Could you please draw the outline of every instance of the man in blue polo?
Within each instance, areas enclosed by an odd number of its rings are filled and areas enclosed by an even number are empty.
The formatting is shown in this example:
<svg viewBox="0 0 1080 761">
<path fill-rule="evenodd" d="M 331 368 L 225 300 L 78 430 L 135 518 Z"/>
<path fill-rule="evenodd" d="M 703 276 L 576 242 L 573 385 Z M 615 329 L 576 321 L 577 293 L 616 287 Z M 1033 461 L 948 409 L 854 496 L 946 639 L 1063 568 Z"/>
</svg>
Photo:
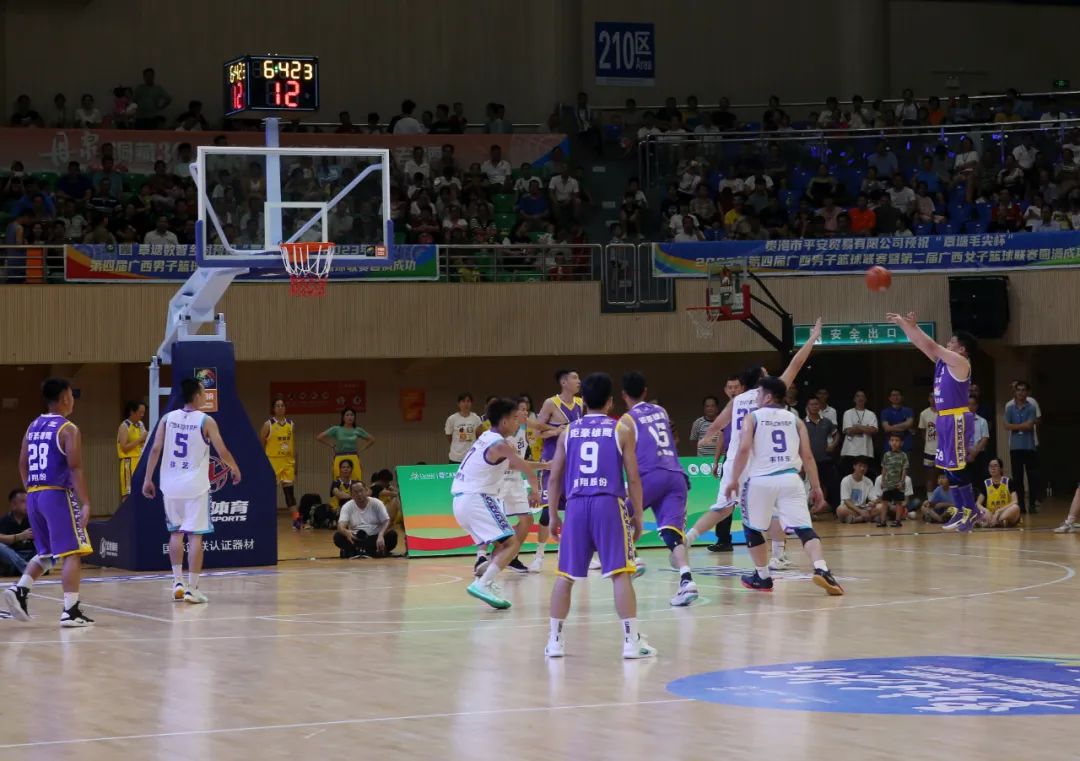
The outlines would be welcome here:
<svg viewBox="0 0 1080 761">
<path fill-rule="evenodd" d="M 912 450 L 914 421 L 913 410 L 903 405 L 903 395 L 899 389 L 894 388 L 889 391 L 890 406 L 882 410 L 880 417 L 884 439 L 886 443 L 892 434 L 899 434 L 902 439 L 902 451 L 909 454 Z M 887 446 L 882 449 L 887 450 Z"/>
</svg>

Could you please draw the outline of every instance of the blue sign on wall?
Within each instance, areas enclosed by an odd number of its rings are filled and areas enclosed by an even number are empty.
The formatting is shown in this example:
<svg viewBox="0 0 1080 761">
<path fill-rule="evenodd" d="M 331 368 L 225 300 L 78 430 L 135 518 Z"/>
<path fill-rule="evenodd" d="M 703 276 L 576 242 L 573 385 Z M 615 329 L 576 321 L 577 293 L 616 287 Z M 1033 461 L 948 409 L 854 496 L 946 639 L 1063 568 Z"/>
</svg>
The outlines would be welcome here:
<svg viewBox="0 0 1080 761">
<path fill-rule="evenodd" d="M 653 86 L 654 82 L 656 61 L 655 56 L 655 32 L 653 23 L 603 22 L 599 21 L 594 24 L 594 55 L 596 84 L 603 85 Z"/>
<path fill-rule="evenodd" d="M 1080 659 L 1045 657 L 998 657 L 918 656 L 789 663 L 712 672 L 679 679 L 667 685 L 669 691 L 682 697 L 744 707 L 865 714 L 952 715 L 1027 715 L 1080 713 Z"/>
</svg>

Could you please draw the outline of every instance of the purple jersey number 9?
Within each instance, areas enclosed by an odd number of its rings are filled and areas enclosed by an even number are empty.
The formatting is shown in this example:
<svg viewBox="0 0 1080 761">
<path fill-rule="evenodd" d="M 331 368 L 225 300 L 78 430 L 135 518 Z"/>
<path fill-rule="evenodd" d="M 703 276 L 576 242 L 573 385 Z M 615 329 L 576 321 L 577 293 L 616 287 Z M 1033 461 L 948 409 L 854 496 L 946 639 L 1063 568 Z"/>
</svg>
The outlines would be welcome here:
<svg viewBox="0 0 1080 761">
<path fill-rule="evenodd" d="M 786 435 L 784 430 L 778 430 L 773 430 L 771 437 L 774 444 L 773 451 L 777 453 L 783 453 L 787 451 Z"/>
</svg>

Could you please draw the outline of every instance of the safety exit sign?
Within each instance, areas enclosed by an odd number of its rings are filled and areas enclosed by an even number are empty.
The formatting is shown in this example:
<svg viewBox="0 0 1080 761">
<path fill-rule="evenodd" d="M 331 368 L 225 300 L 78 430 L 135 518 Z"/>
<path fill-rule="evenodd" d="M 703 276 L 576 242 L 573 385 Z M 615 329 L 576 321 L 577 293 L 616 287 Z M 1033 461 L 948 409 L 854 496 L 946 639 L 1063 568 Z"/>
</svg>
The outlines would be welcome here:
<svg viewBox="0 0 1080 761">
<path fill-rule="evenodd" d="M 823 325 L 821 337 L 816 345 L 826 347 L 910 345 L 910 342 L 899 327 L 891 323 L 844 323 Z M 794 341 L 796 346 L 802 346 L 808 341 L 813 325 L 796 325 L 794 329 Z M 932 338 L 936 337 L 935 322 L 918 322 L 919 327 Z"/>
</svg>

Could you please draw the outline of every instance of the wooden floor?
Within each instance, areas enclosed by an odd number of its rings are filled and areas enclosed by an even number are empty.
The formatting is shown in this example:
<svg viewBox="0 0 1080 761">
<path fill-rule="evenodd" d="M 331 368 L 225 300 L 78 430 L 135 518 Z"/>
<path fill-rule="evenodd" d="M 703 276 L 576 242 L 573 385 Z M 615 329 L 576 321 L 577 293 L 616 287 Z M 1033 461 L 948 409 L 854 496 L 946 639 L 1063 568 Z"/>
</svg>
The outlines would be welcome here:
<svg viewBox="0 0 1080 761">
<path fill-rule="evenodd" d="M 58 629 L 59 585 L 39 584 L 32 601 L 35 622 L 0 621 L 0 673 L 4 688 L 0 759 L 179 759 L 204 761 L 300 758 L 419 759 L 652 759 L 773 758 L 836 761 L 879 759 L 1076 759 L 1080 754 L 1080 724 L 1066 716 L 866 715 L 734 706 L 688 699 L 666 689 L 671 681 L 694 674 L 757 665 L 850 658 L 969 654 L 1080 657 L 1080 585 L 1073 570 L 1080 562 L 1080 536 L 1050 534 L 1064 512 L 1061 504 L 1021 531 L 981 532 L 962 537 L 915 525 L 887 532 L 852 526 L 819 525 L 829 562 L 848 588 L 848 596 L 832 599 L 804 578 L 779 578 L 774 595 L 748 592 L 719 563 L 748 566 L 745 548 L 724 556 L 695 548 L 692 558 L 703 598 L 689 610 L 669 607 L 675 580 L 661 551 L 645 553 L 650 570 L 637 584 L 642 628 L 661 655 L 653 661 L 623 662 L 609 584 L 597 576 L 578 586 L 567 634 L 568 657 L 558 662 L 543 658 L 553 561 L 542 575 L 502 579 L 513 610 L 497 613 L 464 594 L 472 559 L 341 561 L 331 556 L 328 532 L 281 533 L 283 562 L 275 568 L 207 577 L 202 585 L 212 602 L 199 608 L 170 602 L 167 579 L 90 570 L 82 599 L 98 626 L 76 631 Z M 804 570 L 809 566 L 793 539 L 788 548 Z"/>
</svg>

